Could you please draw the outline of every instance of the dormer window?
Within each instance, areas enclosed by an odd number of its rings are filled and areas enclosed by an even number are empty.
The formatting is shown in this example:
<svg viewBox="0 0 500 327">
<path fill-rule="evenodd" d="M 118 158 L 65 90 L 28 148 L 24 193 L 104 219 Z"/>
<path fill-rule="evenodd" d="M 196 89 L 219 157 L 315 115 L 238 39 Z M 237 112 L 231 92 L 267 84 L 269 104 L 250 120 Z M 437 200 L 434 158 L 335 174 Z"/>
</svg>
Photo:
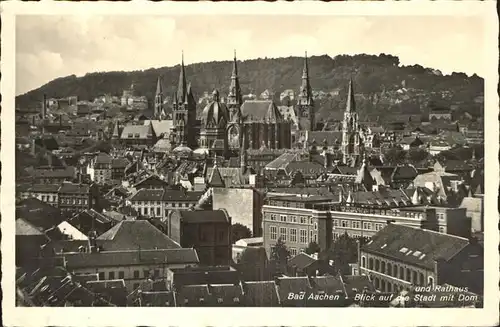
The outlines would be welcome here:
<svg viewBox="0 0 500 327">
<path fill-rule="evenodd" d="M 217 300 L 218 303 L 223 303 L 223 298 L 220 298 L 220 296 Z"/>
<path fill-rule="evenodd" d="M 233 302 L 237 303 L 241 302 L 240 301 L 239 297 L 234 297 L 233 300 Z"/>
</svg>

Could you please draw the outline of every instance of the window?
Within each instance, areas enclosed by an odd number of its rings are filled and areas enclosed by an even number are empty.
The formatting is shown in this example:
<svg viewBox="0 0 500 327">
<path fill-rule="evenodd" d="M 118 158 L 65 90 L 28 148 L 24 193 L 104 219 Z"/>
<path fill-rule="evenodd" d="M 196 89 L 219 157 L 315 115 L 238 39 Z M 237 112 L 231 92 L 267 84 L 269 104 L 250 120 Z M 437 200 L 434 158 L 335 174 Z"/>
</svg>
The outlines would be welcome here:
<svg viewBox="0 0 500 327">
<path fill-rule="evenodd" d="M 307 244 L 307 230 L 303 229 L 301 229 L 300 232 L 300 243 Z"/>
<path fill-rule="evenodd" d="M 150 273 L 149 269 L 145 269 L 143 272 L 144 274 L 144 278 L 149 278 L 150 274 Z"/>
<path fill-rule="evenodd" d="M 445 217 L 444 213 L 438 213 L 436 214 L 438 219 L 439 220 L 444 220 L 445 218 Z"/>
<path fill-rule="evenodd" d="M 292 256 L 295 256 L 299 253 L 298 252 L 296 248 L 290 248 L 290 252 Z"/>
<path fill-rule="evenodd" d="M 297 221 L 297 217 L 296 216 L 292 216 L 290 217 L 291 221 L 291 222 L 296 223 Z"/>
<path fill-rule="evenodd" d="M 118 274 L 118 278 L 120 279 L 124 279 L 125 277 L 124 276 L 124 272 L 123 271 L 119 271 Z"/>
<path fill-rule="evenodd" d="M 341 227 L 345 228 L 348 227 L 348 222 L 344 220 L 342 220 L 341 223 Z"/>
<path fill-rule="evenodd" d="M 291 229 L 290 230 L 290 242 L 297 242 L 297 229 L 293 228 Z"/>
<path fill-rule="evenodd" d="M 306 217 L 300 217 L 300 223 L 302 224 L 306 224 Z"/>
<path fill-rule="evenodd" d="M 361 228 L 360 227 L 360 222 L 358 221 L 354 221 L 350 222 L 352 223 L 352 228 L 357 229 Z"/>
<path fill-rule="evenodd" d="M 108 275 L 111 280 L 115 278 L 115 274 L 114 271 L 110 271 Z"/>
<path fill-rule="evenodd" d="M 375 224 L 375 228 L 377 232 L 378 231 L 382 229 L 382 224 L 377 224 L 379 223 Z"/>
<path fill-rule="evenodd" d="M 149 213 L 149 208 L 148 207 L 144 207 L 144 215 L 148 215 Z"/>
<path fill-rule="evenodd" d="M 275 214 L 271 214 L 270 217 L 271 222 L 272 221 L 276 221 L 276 219 L 277 215 Z"/>
<path fill-rule="evenodd" d="M 333 226 L 336 227 L 338 226 L 338 221 L 339 220 L 335 219 L 333 221 Z"/>
<path fill-rule="evenodd" d="M 361 265 L 362 267 L 366 267 L 366 257 L 364 256 L 362 256 Z"/>
<path fill-rule="evenodd" d="M 161 212 L 161 208 L 159 207 L 157 207 L 156 210 L 156 215 L 159 216 L 160 216 Z"/>
<path fill-rule="evenodd" d="M 285 242 L 287 238 L 287 229 L 284 227 L 280 227 L 280 238 Z"/>
<path fill-rule="evenodd" d="M 445 233 L 445 230 L 443 226 L 439 226 L 439 232 L 441 233 Z"/>
<path fill-rule="evenodd" d="M 363 229 L 370 230 L 372 229 L 371 223 L 364 222 L 363 225 Z"/>
<path fill-rule="evenodd" d="M 104 272 L 100 272 L 99 275 L 99 280 L 105 280 L 105 273 Z"/>
<path fill-rule="evenodd" d="M 318 229 L 318 226 L 316 222 L 313 224 L 314 228 L 313 226 L 314 230 L 316 230 Z"/>
<path fill-rule="evenodd" d="M 433 286 L 434 284 L 434 278 L 431 276 L 429 276 L 428 279 L 428 284 L 429 286 Z"/>
<path fill-rule="evenodd" d="M 275 226 L 270 226 L 270 239 L 273 240 L 277 240 L 277 227 Z"/>
<path fill-rule="evenodd" d="M 282 222 L 286 222 L 287 220 L 287 216 L 285 215 L 280 215 L 280 221 Z"/>
<path fill-rule="evenodd" d="M 140 277 L 140 271 L 136 270 L 134 270 L 133 274 L 133 278 L 135 279 L 139 279 Z"/>
</svg>

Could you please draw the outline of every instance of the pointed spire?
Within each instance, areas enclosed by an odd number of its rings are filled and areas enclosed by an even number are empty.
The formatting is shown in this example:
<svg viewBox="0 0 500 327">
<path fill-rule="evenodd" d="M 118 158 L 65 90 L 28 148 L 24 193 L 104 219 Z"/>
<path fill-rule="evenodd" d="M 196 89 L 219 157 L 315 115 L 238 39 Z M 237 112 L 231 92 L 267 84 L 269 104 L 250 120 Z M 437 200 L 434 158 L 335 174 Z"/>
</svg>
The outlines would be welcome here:
<svg viewBox="0 0 500 327">
<path fill-rule="evenodd" d="M 183 50 L 182 52 L 181 67 L 180 71 L 178 87 L 177 92 L 177 96 L 180 101 L 184 101 L 186 97 L 187 89 L 187 85 L 185 73 L 184 59 Z"/>
<path fill-rule="evenodd" d="M 239 82 L 237 64 L 236 54 L 236 50 L 234 50 L 234 56 L 232 73 L 231 77 L 231 81 L 229 89 L 228 100 L 228 104 L 233 104 L 240 105 L 243 103 L 242 98 L 241 88 Z"/>
<path fill-rule="evenodd" d="M 120 137 L 119 132 L 119 122 L 117 121 L 114 127 L 114 128 L 112 136 L 113 139 L 118 139 Z"/>
<path fill-rule="evenodd" d="M 356 110 L 354 94 L 353 85 L 353 81 L 351 76 L 349 83 L 348 89 L 347 102 L 346 111 L 349 112 L 355 112 Z"/>
<path fill-rule="evenodd" d="M 159 96 L 157 95 L 162 95 L 163 93 L 161 79 L 161 78 L 159 75 L 157 82 L 156 95 Z"/>
<path fill-rule="evenodd" d="M 305 105 L 313 105 L 313 96 L 309 78 L 308 65 L 307 51 L 306 50 L 305 54 L 303 71 L 299 97 L 301 98 L 301 103 Z"/>
</svg>

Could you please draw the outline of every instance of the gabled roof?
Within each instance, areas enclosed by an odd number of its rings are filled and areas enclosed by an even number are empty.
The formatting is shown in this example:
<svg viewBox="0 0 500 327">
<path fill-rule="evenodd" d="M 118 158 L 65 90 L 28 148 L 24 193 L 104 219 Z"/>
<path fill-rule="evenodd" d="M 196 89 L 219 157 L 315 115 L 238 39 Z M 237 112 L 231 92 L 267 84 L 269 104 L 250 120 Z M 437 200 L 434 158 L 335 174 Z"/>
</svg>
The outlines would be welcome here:
<svg viewBox="0 0 500 327">
<path fill-rule="evenodd" d="M 35 226 L 28 222 L 23 219 L 19 218 L 20 219 L 16 219 L 16 236 L 44 236 L 45 234 L 35 227 Z"/>
<path fill-rule="evenodd" d="M 256 122 L 262 122 L 271 123 L 282 122 L 283 118 L 279 110 L 273 102 L 268 100 L 246 100 L 241 107 L 241 112 L 244 119 L 245 123 Z"/>
<path fill-rule="evenodd" d="M 276 285 L 274 281 L 248 281 L 243 283 L 243 287 L 245 295 L 245 304 L 250 307 L 273 307 L 279 305 L 279 297 L 277 292 Z"/>
<path fill-rule="evenodd" d="M 97 240 L 113 242 L 113 250 L 128 250 L 139 249 L 143 250 L 154 249 L 171 249 L 180 248 L 180 246 L 146 220 L 122 220 L 122 221 L 98 237 Z M 106 243 L 105 249 L 109 247 Z"/>
<path fill-rule="evenodd" d="M 318 261 L 305 253 L 299 253 L 299 254 L 290 259 L 287 263 L 288 266 L 292 267 L 296 267 L 300 269 L 305 269 L 305 268 Z"/>
<path fill-rule="evenodd" d="M 428 230 L 395 224 L 389 224 L 372 237 L 370 242 L 362 247 L 362 251 L 370 253 L 380 254 L 411 265 L 422 267 L 429 270 L 433 270 L 435 260 L 441 259 L 448 261 L 456 255 L 469 244 L 469 240 L 464 238 L 458 237 L 453 235 L 440 233 Z"/>
<path fill-rule="evenodd" d="M 225 187 L 225 184 L 220 172 L 217 166 L 214 166 L 211 170 L 208 180 L 208 185 L 209 185 L 213 187 Z"/>
<path fill-rule="evenodd" d="M 151 125 L 149 124 L 147 125 L 128 125 L 124 127 L 120 138 L 123 139 L 149 139 L 153 137 L 154 136 L 154 132 Z"/>
</svg>

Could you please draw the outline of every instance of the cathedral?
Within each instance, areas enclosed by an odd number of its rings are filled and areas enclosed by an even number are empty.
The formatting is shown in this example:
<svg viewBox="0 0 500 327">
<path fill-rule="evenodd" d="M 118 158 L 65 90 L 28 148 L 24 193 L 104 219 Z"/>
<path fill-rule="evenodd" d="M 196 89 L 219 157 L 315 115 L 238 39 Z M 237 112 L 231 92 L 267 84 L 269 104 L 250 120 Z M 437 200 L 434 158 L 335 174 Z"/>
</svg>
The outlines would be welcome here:
<svg viewBox="0 0 500 327">
<path fill-rule="evenodd" d="M 218 91 L 214 90 L 210 103 L 204 108 L 201 119 L 200 142 L 200 147 L 204 148 L 221 150 L 227 156 L 230 152 L 234 152 L 242 147 L 246 149 L 258 149 L 263 148 L 276 149 L 291 148 L 291 128 L 292 122 L 285 119 L 274 102 L 269 100 L 247 100 L 243 102 L 242 91 L 239 83 L 237 62 L 235 54 L 229 90 L 226 102 L 222 103 Z"/>
</svg>

